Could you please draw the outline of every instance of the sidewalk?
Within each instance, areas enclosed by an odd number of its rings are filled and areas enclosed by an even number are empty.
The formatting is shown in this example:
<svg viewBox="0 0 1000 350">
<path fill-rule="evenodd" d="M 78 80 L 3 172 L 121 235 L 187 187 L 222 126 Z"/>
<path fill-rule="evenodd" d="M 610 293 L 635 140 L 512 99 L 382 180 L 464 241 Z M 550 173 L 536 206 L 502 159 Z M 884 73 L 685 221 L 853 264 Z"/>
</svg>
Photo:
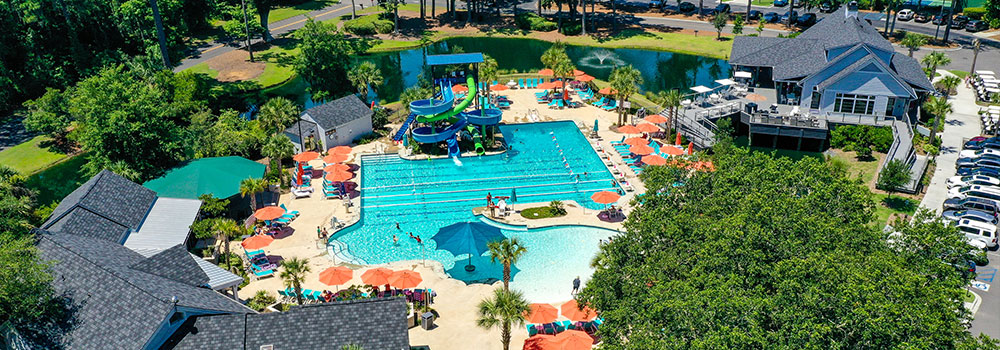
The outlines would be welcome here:
<svg viewBox="0 0 1000 350">
<path fill-rule="evenodd" d="M 958 158 L 965 139 L 980 135 L 981 125 L 978 115 L 979 106 L 975 104 L 974 91 L 962 84 L 957 89 L 957 95 L 949 99 L 952 105 L 953 113 L 946 117 L 941 135 L 942 141 L 940 153 L 936 160 L 936 168 L 926 193 L 921 203 L 921 207 L 927 208 L 940 213 L 942 204 L 947 198 L 946 180 L 956 174 L 955 164 Z M 942 70 L 937 71 L 943 74 L 950 75 L 952 74 Z"/>
</svg>

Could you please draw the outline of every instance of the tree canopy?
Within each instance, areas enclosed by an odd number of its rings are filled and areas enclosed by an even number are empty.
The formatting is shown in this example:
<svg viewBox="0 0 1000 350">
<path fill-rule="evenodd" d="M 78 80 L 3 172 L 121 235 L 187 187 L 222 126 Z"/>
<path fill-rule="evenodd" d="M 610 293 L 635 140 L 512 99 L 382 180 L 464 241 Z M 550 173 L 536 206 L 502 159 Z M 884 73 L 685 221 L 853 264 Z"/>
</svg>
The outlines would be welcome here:
<svg viewBox="0 0 1000 350">
<path fill-rule="evenodd" d="M 956 230 L 931 221 L 926 212 L 914 225 L 896 227 L 907 247 L 889 245 L 888 234 L 871 225 L 874 203 L 871 194 L 859 180 L 847 178 L 844 171 L 811 157 L 796 161 L 732 147 L 714 157 L 715 171 L 692 174 L 667 167 L 653 167 L 641 174 L 649 190 L 625 224 L 627 231 L 603 246 L 594 262 L 596 272 L 578 298 L 599 310 L 605 321 L 601 329 L 605 349 L 727 348 L 732 349 L 785 348 L 790 349 L 833 349 L 956 348 L 974 341 L 964 327 L 967 313 L 962 306 L 963 287 L 970 281 L 952 263 L 962 264 L 970 249 Z"/>
<path fill-rule="evenodd" d="M 308 19 L 304 27 L 296 31 L 295 35 L 302 40 L 300 45 L 301 53 L 296 63 L 296 72 L 310 84 L 309 90 L 315 100 L 340 97 L 354 91 L 354 86 L 348 78 L 347 72 L 350 60 L 350 55 L 364 51 L 359 44 L 365 42 L 361 40 L 349 40 L 332 25 L 325 22 L 318 22 L 312 19 Z"/>
</svg>

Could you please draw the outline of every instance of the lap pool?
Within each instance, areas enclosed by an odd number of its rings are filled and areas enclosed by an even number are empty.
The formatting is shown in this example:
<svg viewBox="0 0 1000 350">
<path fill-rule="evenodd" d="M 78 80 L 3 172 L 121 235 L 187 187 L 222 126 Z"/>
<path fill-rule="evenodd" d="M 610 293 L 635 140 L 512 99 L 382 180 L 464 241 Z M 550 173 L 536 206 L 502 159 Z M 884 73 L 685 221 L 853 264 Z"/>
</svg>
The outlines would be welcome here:
<svg viewBox="0 0 1000 350">
<path fill-rule="evenodd" d="M 564 122 L 500 125 L 500 129 L 511 150 L 501 155 L 460 158 L 461 165 L 450 159 L 406 160 L 394 155 L 361 156 L 361 221 L 335 234 L 330 243 L 338 258 L 360 264 L 379 264 L 397 261 L 427 259 L 441 262 L 453 278 L 470 281 L 502 278 L 502 266 L 490 262 L 487 255 L 472 258 L 477 270 L 468 274 L 463 268 L 468 257 L 437 249 L 432 237 L 440 227 L 463 221 L 488 221 L 473 214 L 471 208 L 485 206 L 487 193 L 497 196 L 509 196 L 516 190 L 516 209 L 526 208 L 525 203 L 546 203 L 552 200 L 572 200 L 590 209 L 599 209 L 603 206 L 589 200 L 592 193 L 604 190 L 617 191 L 611 175 L 574 122 Z M 511 287 L 524 292 L 527 299 L 533 302 L 552 302 L 570 299 L 571 281 L 577 276 L 586 281 L 592 272 L 588 264 L 597 251 L 599 241 L 613 235 L 615 231 L 583 226 L 562 226 L 528 230 L 521 227 L 498 225 L 505 236 L 519 238 L 528 251 L 513 268 Z M 409 238 L 408 231 L 422 238 L 423 245 Z M 399 244 L 393 244 L 393 234 L 399 238 Z"/>
</svg>

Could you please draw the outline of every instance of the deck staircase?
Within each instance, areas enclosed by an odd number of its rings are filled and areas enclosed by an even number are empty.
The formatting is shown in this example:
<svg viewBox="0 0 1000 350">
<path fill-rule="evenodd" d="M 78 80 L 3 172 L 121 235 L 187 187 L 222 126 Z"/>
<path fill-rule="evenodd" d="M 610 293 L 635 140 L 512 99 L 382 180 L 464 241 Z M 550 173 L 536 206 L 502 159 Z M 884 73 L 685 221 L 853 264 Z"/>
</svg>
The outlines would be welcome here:
<svg viewBox="0 0 1000 350">
<path fill-rule="evenodd" d="M 886 164 L 893 160 L 898 160 L 909 166 L 911 174 L 911 182 L 898 190 L 908 193 L 916 193 L 919 189 L 919 184 L 929 162 L 927 156 L 918 156 L 912 142 L 913 136 L 913 128 L 909 121 L 909 117 L 904 117 L 903 120 L 896 120 L 892 122 L 891 126 L 893 130 L 894 140 L 888 152 L 884 162 L 879 166 L 879 173 Z"/>
<path fill-rule="evenodd" d="M 415 119 L 417 115 L 412 112 L 402 124 L 399 129 L 393 137 L 392 141 L 402 141 L 403 137 L 405 137 L 406 132 Z"/>
<path fill-rule="evenodd" d="M 676 125 L 679 132 L 692 142 L 699 148 L 706 148 L 714 146 L 716 125 L 709 120 L 691 115 L 679 111 L 676 114 Z M 668 111 L 666 109 L 659 114 L 668 118 L 670 118 Z"/>
</svg>

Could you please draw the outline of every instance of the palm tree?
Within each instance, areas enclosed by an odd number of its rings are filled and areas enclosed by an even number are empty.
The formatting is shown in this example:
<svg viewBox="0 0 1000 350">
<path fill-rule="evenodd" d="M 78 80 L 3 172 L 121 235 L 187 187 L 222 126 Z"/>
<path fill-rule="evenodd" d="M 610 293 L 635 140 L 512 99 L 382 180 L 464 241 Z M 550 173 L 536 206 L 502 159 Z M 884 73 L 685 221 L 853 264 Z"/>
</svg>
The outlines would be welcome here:
<svg viewBox="0 0 1000 350">
<path fill-rule="evenodd" d="M 483 62 L 479 64 L 479 69 L 480 81 L 484 81 L 487 82 L 487 89 L 484 91 L 487 98 L 488 99 L 490 95 L 489 84 L 488 82 L 498 79 L 499 75 L 498 66 L 498 62 L 493 58 L 487 54 L 483 54 Z"/>
<path fill-rule="evenodd" d="M 569 57 L 564 55 L 565 56 L 560 57 L 553 68 L 552 68 L 555 76 L 560 78 L 564 78 L 564 83 L 562 89 L 564 93 L 567 86 L 565 83 L 566 79 L 573 76 L 573 73 L 576 68 L 572 61 Z"/>
<path fill-rule="evenodd" d="M 362 61 L 362 62 L 351 67 L 347 74 L 348 78 L 354 86 L 367 102 L 367 97 L 369 88 L 373 89 L 377 92 L 377 86 L 382 84 L 384 80 L 380 70 L 371 61 Z"/>
<path fill-rule="evenodd" d="M 504 350 L 509 350 L 509 346 L 511 335 L 511 325 L 522 326 L 526 320 L 524 315 L 530 308 L 529 304 L 524 298 L 522 292 L 503 289 L 496 289 L 492 298 L 482 300 L 478 306 L 478 317 L 476 321 L 477 326 L 486 329 L 499 327 L 501 331 L 501 340 Z"/>
<path fill-rule="evenodd" d="M 667 132 L 670 132 L 669 128 L 673 127 L 678 107 L 680 107 L 683 97 L 679 90 L 670 90 L 666 91 L 659 91 L 654 97 L 655 102 L 659 104 L 669 111 L 668 115 L 669 115 L 667 124 L 668 128 Z"/>
<path fill-rule="evenodd" d="M 508 238 L 487 243 L 490 255 L 491 261 L 495 263 L 498 261 L 503 264 L 503 281 L 505 290 L 509 290 L 509 282 L 511 278 L 510 271 L 510 266 L 514 264 L 525 254 L 527 250 L 517 238 Z"/>
<path fill-rule="evenodd" d="M 638 87 L 643 83 L 643 78 L 640 71 L 630 65 L 619 67 L 614 69 L 609 78 L 612 90 L 615 90 L 617 101 L 624 101 L 630 96 L 639 91 Z M 623 125 L 625 122 L 625 110 L 620 106 L 616 106 L 619 112 L 618 125 Z"/>
<path fill-rule="evenodd" d="M 282 97 L 277 97 L 269 100 L 262 105 L 258 114 L 258 118 L 260 125 L 268 134 L 279 133 L 299 120 L 300 116 L 299 107 L 290 100 Z"/>
<path fill-rule="evenodd" d="M 249 195 L 250 197 L 251 211 L 257 211 L 256 194 L 264 191 L 268 187 L 268 182 L 264 179 L 254 179 L 253 177 L 242 180 L 240 184 L 240 195 L 244 198 Z"/>
<path fill-rule="evenodd" d="M 941 98 L 931 96 L 923 105 L 924 109 L 933 116 L 933 122 L 929 143 L 934 144 L 934 139 L 938 132 L 941 124 L 941 120 L 947 115 L 952 112 L 952 107 L 946 98 L 941 97 Z"/>
<path fill-rule="evenodd" d="M 951 63 L 950 59 L 947 55 L 942 52 L 933 52 L 924 57 L 921 61 L 929 69 L 928 76 L 932 81 L 936 73 L 936 67 L 946 65 Z"/>
<path fill-rule="evenodd" d="M 361 345 L 355 344 L 350 344 L 342 346 L 340 350 L 364 350 L 364 349 Z"/>
<path fill-rule="evenodd" d="M 286 158 L 291 157 L 294 153 L 294 146 L 289 137 L 283 134 L 274 134 L 263 144 L 261 151 L 262 154 L 272 159 L 278 160 L 279 164 Z"/>
<path fill-rule="evenodd" d="M 961 79 L 956 76 L 950 75 L 949 76 L 942 78 L 939 82 L 945 90 L 944 98 L 947 99 L 951 92 L 961 83 Z"/>
<path fill-rule="evenodd" d="M 241 236 L 247 233 L 247 229 L 231 219 L 221 218 L 215 218 L 212 226 L 216 239 L 217 240 L 221 240 L 223 244 L 223 251 L 227 265 L 227 270 L 232 270 L 230 255 L 229 243 L 230 239 Z"/>
<path fill-rule="evenodd" d="M 920 47 L 927 43 L 927 36 L 911 32 L 908 32 L 900 42 L 903 46 L 907 48 L 909 57 L 913 57 L 913 52 Z"/>
<path fill-rule="evenodd" d="M 281 263 L 283 270 L 278 276 L 284 281 L 284 286 L 294 288 L 296 295 L 296 301 L 298 305 L 302 305 L 301 287 L 301 283 L 306 277 L 306 275 L 312 270 L 308 264 L 308 259 L 301 259 L 297 257 L 294 257 Z"/>
</svg>

